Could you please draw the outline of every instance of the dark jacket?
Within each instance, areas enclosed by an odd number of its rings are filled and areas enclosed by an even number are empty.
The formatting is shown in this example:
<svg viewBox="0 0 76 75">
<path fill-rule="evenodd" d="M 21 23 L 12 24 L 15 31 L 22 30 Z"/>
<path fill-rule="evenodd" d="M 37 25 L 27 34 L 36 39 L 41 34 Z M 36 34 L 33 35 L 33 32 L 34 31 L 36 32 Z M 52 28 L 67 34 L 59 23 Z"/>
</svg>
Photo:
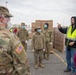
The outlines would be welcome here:
<svg viewBox="0 0 76 75">
<path fill-rule="evenodd" d="M 76 48 L 76 41 L 67 39 L 66 37 L 65 39 L 65 45 L 68 47 L 72 48 Z M 59 28 L 59 31 L 64 34 L 67 34 L 67 31 L 68 27 L 64 28 L 60 27 L 62 28 Z M 70 41 L 71 42 L 75 42 L 73 46 L 69 46 Z M 73 33 L 74 30 L 76 29 L 72 30 Z"/>
</svg>

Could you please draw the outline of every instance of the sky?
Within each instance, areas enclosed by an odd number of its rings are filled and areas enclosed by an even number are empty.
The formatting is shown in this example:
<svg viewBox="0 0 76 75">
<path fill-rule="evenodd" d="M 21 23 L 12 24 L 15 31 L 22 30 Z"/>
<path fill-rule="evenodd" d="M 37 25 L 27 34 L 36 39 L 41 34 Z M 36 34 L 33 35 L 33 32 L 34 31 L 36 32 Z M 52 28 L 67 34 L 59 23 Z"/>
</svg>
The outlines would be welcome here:
<svg viewBox="0 0 76 75">
<path fill-rule="evenodd" d="M 69 26 L 71 24 L 70 21 L 70 20 L 72 16 L 76 16 L 76 0 L 0 0 L 0 5 L 6 6 L 9 10 L 10 12 L 14 17 L 12 18 L 11 19 L 12 24 L 16 24 L 14 23 L 18 24 L 22 22 L 24 22 L 28 25 L 31 25 L 32 22 L 35 22 L 35 20 L 53 20 L 53 25 L 54 27 L 58 25 L 56 24 L 59 23 L 63 25 L 61 26 Z M 8 2 L 7 4 L 5 3 Z"/>
</svg>

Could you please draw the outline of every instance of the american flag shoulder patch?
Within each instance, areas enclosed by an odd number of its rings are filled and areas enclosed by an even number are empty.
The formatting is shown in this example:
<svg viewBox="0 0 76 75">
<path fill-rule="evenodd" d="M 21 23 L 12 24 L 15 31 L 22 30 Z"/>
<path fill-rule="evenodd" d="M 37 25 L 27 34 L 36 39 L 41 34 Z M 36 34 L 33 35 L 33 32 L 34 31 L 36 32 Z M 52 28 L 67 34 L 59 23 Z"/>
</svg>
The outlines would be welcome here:
<svg viewBox="0 0 76 75">
<path fill-rule="evenodd" d="M 16 49 L 16 53 L 19 54 L 21 53 L 23 49 L 23 45 L 21 44 L 19 44 Z"/>
</svg>

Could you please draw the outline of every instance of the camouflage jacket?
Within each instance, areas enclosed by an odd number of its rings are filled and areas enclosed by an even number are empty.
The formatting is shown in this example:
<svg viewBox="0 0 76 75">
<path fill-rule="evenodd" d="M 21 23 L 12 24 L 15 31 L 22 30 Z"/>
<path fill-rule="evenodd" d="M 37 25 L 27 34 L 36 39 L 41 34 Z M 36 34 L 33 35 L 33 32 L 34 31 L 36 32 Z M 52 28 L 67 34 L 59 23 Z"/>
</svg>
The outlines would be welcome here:
<svg viewBox="0 0 76 75">
<path fill-rule="evenodd" d="M 15 64 L 17 66 L 19 64 L 25 64 L 26 66 L 24 67 L 28 67 L 27 62 L 27 56 L 25 51 L 24 48 L 21 43 L 17 37 L 17 36 L 5 29 L 0 29 L 0 73 L 3 72 L 10 71 L 10 68 L 12 72 L 13 65 L 15 68 Z M 19 70 L 19 72 L 20 72 L 20 71 Z"/>
<path fill-rule="evenodd" d="M 37 50 L 40 49 L 45 49 L 45 39 L 43 34 L 41 33 L 36 33 L 33 35 L 32 42 L 33 49 Z"/>
<path fill-rule="evenodd" d="M 17 36 L 19 37 L 20 41 L 24 42 L 29 39 L 29 35 L 27 30 L 26 29 L 22 29 L 22 28 L 18 31 Z"/>
<path fill-rule="evenodd" d="M 49 29 L 44 29 L 42 33 L 44 34 L 45 38 L 45 42 L 51 42 L 52 38 L 51 39 L 52 33 L 53 32 Z"/>
</svg>

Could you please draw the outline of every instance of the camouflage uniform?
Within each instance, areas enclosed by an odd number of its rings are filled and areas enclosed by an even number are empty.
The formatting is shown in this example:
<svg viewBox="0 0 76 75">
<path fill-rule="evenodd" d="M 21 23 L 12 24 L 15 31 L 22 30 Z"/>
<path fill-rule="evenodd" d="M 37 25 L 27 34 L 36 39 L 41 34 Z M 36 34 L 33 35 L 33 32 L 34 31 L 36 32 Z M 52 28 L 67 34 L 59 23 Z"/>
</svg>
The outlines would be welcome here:
<svg viewBox="0 0 76 75">
<path fill-rule="evenodd" d="M 4 23 L 3 24 L 0 20 L 0 75 L 31 75 L 30 72 L 28 64 L 28 62 L 25 50 L 24 49 L 24 48 L 19 40 L 16 35 L 15 35 L 5 28 Z M 7 15 L 10 16 L 8 9 L 2 6 L 0 6 L 0 12 L 4 15 L 3 11 L 4 12 L 6 11 L 8 13 L 4 13 Z"/>
<path fill-rule="evenodd" d="M 49 58 L 50 50 L 50 42 L 53 40 L 51 39 L 52 31 L 49 29 L 45 29 L 44 28 L 43 33 L 45 37 L 45 41 L 46 49 L 44 53 L 44 58 L 48 59 Z M 47 58 L 46 56 L 47 53 Z"/>
<path fill-rule="evenodd" d="M 32 40 L 33 48 L 35 51 L 34 52 L 35 64 L 39 65 L 42 64 L 42 60 L 43 50 L 45 47 L 45 40 L 43 34 L 41 33 L 36 32 L 33 36 Z"/>
<path fill-rule="evenodd" d="M 22 43 L 23 47 L 24 45 L 25 50 L 27 50 L 27 45 L 26 41 L 29 39 L 29 35 L 27 30 L 22 28 L 18 31 L 17 35 Z"/>
</svg>

